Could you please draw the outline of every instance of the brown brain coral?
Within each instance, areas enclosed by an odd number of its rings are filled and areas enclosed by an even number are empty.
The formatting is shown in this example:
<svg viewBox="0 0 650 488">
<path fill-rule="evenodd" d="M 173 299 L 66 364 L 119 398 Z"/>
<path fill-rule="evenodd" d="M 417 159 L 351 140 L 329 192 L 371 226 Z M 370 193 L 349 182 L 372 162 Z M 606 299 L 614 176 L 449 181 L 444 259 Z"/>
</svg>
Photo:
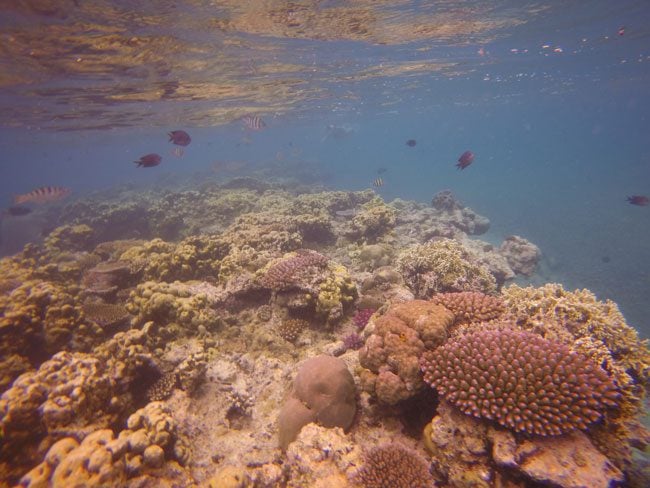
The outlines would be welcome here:
<svg viewBox="0 0 650 488">
<path fill-rule="evenodd" d="M 425 382 L 436 388 L 442 396 L 467 414 L 492 420 L 515 431 L 541 435 L 557 435 L 577 429 L 585 429 L 587 425 L 600 419 L 604 408 L 617 405 L 619 395 L 616 387 L 605 371 L 584 355 L 573 352 L 565 345 L 547 340 L 533 333 L 505 329 L 501 330 L 488 330 L 462 336 L 423 356 L 421 364 Z"/>
<path fill-rule="evenodd" d="M 452 292 L 448 293 L 439 293 L 433 296 L 431 300 L 435 303 L 442 305 L 454 313 L 456 323 L 465 323 L 486 322 L 498 318 L 504 313 L 505 309 L 503 302 L 499 297 L 486 295 L 479 292 Z"/>
<path fill-rule="evenodd" d="M 356 473 L 354 480 L 357 484 L 365 488 L 381 488 L 385 487 L 398 488 L 429 488 L 435 485 L 426 462 L 417 452 L 397 444 L 386 444 L 372 449 L 365 456 L 365 462 L 362 468 Z"/>
</svg>

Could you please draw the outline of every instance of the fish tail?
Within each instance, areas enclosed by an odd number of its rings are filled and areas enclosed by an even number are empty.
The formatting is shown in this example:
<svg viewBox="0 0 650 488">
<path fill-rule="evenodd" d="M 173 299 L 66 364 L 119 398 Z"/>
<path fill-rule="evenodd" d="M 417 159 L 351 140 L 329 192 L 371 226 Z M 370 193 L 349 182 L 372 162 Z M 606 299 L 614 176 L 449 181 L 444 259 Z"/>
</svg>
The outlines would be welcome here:
<svg viewBox="0 0 650 488">
<path fill-rule="evenodd" d="M 13 199 L 14 204 L 20 204 L 25 202 L 26 200 L 26 196 L 24 195 L 15 195 L 14 194 Z"/>
<path fill-rule="evenodd" d="M 139 167 L 143 165 L 143 162 L 141 161 L 133 161 L 133 164 L 134 162 L 137 166 L 135 167 Z"/>
</svg>

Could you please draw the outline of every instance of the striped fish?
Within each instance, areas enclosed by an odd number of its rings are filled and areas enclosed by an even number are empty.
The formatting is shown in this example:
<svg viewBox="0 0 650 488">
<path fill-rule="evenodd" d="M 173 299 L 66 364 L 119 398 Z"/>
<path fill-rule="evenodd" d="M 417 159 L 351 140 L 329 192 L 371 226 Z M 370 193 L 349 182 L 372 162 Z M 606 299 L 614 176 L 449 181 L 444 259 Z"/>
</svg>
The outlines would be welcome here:
<svg viewBox="0 0 650 488">
<path fill-rule="evenodd" d="M 36 203 L 45 203 L 59 200 L 64 198 L 70 194 L 71 190 L 68 188 L 56 186 L 43 186 L 35 189 L 27 193 L 14 196 L 14 204 L 18 205 L 29 202 Z"/>
<path fill-rule="evenodd" d="M 378 177 L 372 181 L 374 182 L 372 183 L 374 187 L 379 187 L 383 186 L 384 183 L 382 178 L 380 177 Z"/>
<path fill-rule="evenodd" d="M 242 118 L 242 121 L 245 127 L 250 130 L 261 130 L 266 127 L 266 124 L 262 118 L 258 116 L 247 115 Z"/>
</svg>

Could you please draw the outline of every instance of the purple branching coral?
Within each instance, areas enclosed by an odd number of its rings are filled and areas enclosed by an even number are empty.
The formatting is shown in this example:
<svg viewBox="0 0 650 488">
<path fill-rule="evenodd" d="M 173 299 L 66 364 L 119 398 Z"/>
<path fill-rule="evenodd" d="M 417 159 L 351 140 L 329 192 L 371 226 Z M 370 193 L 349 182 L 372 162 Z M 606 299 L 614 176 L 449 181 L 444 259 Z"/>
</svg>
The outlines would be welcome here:
<svg viewBox="0 0 650 488">
<path fill-rule="evenodd" d="M 357 350 L 364 346 L 364 340 L 360 335 L 355 332 L 352 333 L 347 335 L 343 338 L 343 342 L 346 350 Z"/>
<path fill-rule="evenodd" d="M 358 330 L 363 330 L 367 324 L 370 318 L 376 310 L 369 308 L 364 309 L 360 309 L 356 311 L 352 318 L 353 321 Z"/>
</svg>

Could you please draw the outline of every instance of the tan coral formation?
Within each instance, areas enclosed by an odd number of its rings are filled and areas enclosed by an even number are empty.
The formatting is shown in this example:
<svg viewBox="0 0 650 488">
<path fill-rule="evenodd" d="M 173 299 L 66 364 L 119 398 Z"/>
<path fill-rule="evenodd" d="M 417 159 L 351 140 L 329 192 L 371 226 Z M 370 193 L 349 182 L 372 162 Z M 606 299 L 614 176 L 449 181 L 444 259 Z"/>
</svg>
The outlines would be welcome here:
<svg viewBox="0 0 650 488">
<path fill-rule="evenodd" d="M 170 413 L 161 403 L 153 402 L 134 413 L 127 420 L 127 429 L 122 430 L 116 439 L 111 429 L 101 429 L 88 434 L 80 443 L 73 437 L 66 437 L 56 442 L 47 452 L 43 462 L 22 477 L 19 485 L 28 488 L 36 488 L 48 484 L 53 487 L 84 486 L 119 486 L 125 484 L 128 479 L 143 475 L 148 471 L 161 468 L 165 462 L 171 458 L 182 464 L 186 464 L 189 451 L 183 440 L 178 437 L 176 425 Z"/>
<path fill-rule="evenodd" d="M 384 314 L 366 327 L 367 338 L 364 346 L 359 352 L 359 363 L 364 369 L 361 374 L 363 388 L 385 404 L 392 405 L 412 397 L 424 387 L 419 361 L 424 352 L 443 344 L 447 338 L 455 316 L 444 307 L 428 301 L 413 300 L 394 305 Z"/>
</svg>

